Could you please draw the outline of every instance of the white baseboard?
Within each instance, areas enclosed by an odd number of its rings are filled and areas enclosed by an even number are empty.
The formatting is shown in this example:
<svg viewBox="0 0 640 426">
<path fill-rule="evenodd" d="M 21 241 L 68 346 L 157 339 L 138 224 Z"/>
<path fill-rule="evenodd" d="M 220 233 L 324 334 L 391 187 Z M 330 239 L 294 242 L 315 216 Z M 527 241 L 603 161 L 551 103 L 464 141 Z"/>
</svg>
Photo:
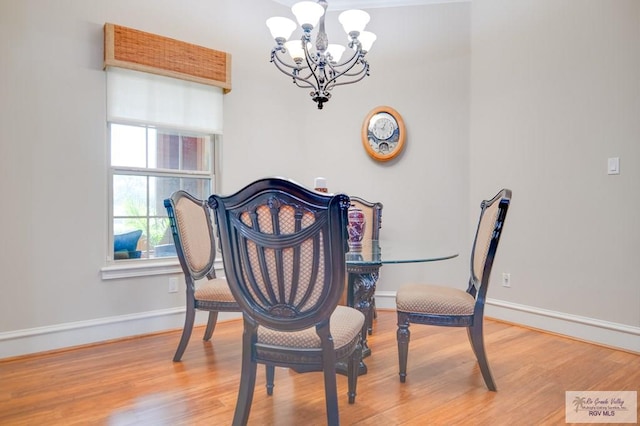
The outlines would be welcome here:
<svg viewBox="0 0 640 426">
<path fill-rule="evenodd" d="M 626 325 L 528 306 L 494 299 L 487 299 L 485 310 L 485 316 L 574 338 L 603 345 L 633 352 L 640 353 L 640 327 Z M 385 309 L 395 309 L 395 291 L 385 291 L 376 293 L 376 306 Z"/>
<path fill-rule="evenodd" d="M 0 359 L 88 344 L 103 341 L 163 331 L 173 329 L 180 329 L 184 326 L 185 308 L 183 307 L 134 314 L 34 328 L 0 333 Z M 195 325 L 206 324 L 208 313 L 197 310 Z M 240 317 L 239 313 L 221 312 L 219 316 L 219 321 Z"/>
<path fill-rule="evenodd" d="M 17 356 L 144 334 L 183 328 L 185 308 L 174 308 L 128 315 L 42 327 L 0 333 L 0 359 Z M 571 337 L 633 352 L 640 353 L 640 327 L 631 326 L 584 317 L 492 299 L 488 299 L 485 311 L 486 316 Z M 395 309 L 395 292 L 391 291 L 376 292 L 376 306 L 382 309 Z M 221 321 L 240 317 L 239 313 L 223 313 L 218 317 Z M 206 312 L 197 312 L 196 325 L 206 324 Z"/>
</svg>

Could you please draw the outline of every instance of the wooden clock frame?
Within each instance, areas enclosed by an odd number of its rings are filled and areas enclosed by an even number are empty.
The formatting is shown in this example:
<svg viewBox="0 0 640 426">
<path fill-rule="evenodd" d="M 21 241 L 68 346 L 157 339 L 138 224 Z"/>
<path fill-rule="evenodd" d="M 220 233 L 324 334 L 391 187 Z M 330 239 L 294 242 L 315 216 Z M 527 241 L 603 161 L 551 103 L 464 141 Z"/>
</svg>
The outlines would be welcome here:
<svg viewBox="0 0 640 426">
<path fill-rule="evenodd" d="M 374 159 L 381 162 L 388 161 L 394 158 L 402 152 L 406 139 L 406 130 L 403 118 L 396 110 L 388 106 L 380 106 L 371 110 L 364 119 L 361 131 L 361 140 L 366 152 Z M 387 154 L 382 154 L 374 150 L 369 143 L 369 125 L 373 117 L 380 113 L 386 113 L 392 116 L 398 126 L 398 141 L 395 150 Z"/>
</svg>

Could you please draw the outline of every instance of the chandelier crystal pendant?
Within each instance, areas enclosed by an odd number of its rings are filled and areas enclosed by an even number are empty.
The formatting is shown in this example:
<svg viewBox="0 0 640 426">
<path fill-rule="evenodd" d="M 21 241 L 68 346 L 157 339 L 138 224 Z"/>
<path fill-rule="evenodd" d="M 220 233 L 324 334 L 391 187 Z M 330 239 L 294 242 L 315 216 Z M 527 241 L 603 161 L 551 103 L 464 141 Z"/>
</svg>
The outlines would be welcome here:
<svg viewBox="0 0 640 426">
<path fill-rule="evenodd" d="M 310 94 L 320 110 L 330 98 L 332 89 L 336 86 L 355 83 L 369 75 L 369 65 L 365 57 L 376 38 L 375 34 L 363 30 L 370 19 L 369 14 L 361 10 L 348 10 L 341 13 L 338 18 L 348 36 L 348 45 L 353 51 L 350 58 L 340 62 L 346 48 L 338 44 L 329 44 L 325 28 L 325 13 L 328 5 L 326 0 L 318 0 L 317 3 L 312 1 L 302 1 L 293 5 L 291 9 L 303 31 L 301 39 L 287 41 L 296 28 L 296 24 L 293 20 L 283 17 L 270 17 L 266 22 L 276 43 L 271 52 L 271 61 L 279 70 L 293 79 L 293 83 L 299 87 L 312 89 Z M 314 46 L 312 44 L 312 31 L 319 23 Z"/>
</svg>

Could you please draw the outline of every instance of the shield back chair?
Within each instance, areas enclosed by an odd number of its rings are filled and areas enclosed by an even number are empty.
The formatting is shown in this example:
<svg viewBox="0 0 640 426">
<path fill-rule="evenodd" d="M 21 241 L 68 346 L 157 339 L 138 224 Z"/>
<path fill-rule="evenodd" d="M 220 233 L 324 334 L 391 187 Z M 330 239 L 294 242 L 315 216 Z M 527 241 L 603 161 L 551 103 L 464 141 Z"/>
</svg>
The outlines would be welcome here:
<svg viewBox="0 0 640 426">
<path fill-rule="evenodd" d="M 184 274 L 186 286 L 186 316 L 181 338 L 173 359 L 174 363 L 180 361 L 188 344 L 194 324 L 196 310 L 209 311 L 208 320 L 204 335 L 203 341 L 210 340 L 215 328 L 219 312 L 239 312 L 240 308 L 233 296 L 224 278 L 216 278 L 214 266 L 216 254 L 216 247 L 212 224 L 211 212 L 205 200 L 199 200 L 182 189 L 173 193 L 170 198 L 163 200 L 168 215 L 178 258 Z"/>
<path fill-rule="evenodd" d="M 483 320 L 485 300 L 493 263 L 502 233 L 505 219 L 512 195 L 510 189 L 503 189 L 491 199 L 482 201 L 480 216 L 471 253 L 470 272 L 470 279 L 466 290 L 442 286 L 414 283 L 406 284 L 400 287 L 396 296 L 397 318 L 397 336 L 400 382 L 404 383 L 406 379 L 408 351 L 410 336 L 409 323 L 441 326 L 466 327 L 469 339 L 487 388 L 495 392 L 497 388 L 491 373 L 485 351 L 483 333 Z"/>
<path fill-rule="evenodd" d="M 272 395 L 276 366 L 288 367 L 298 372 L 323 371 L 324 377 L 327 422 L 331 425 L 339 425 L 336 373 L 336 361 L 346 361 L 347 367 L 349 404 L 355 401 L 358 367 L 361 357 L 360 332 L 364 325 L 364 315 L 356 309 L 338 304 L 345 285 L 345 253 L 348 249 L 347 220 L 349 197 L 343 194 L 329 195 L 307 189 L 289 180 L 278 178 L 265 178 L 251 183 L 233 195 L 225 197 L 213 194 L 208 201 L 215 214 L 225 269 L 230 288 L 242 310 L 244 325 L 241 376 L 233 425 L 245 425 L 248 420 L 253 397 L 258 363 L 266 365 L 267 395 Z"/>
<path fill-rule="evenodd" d="M 383 204 L 379 202 L 370 202 L 362 198 L 355 196 L 351 196 L 351 205 L 356 207 L 362 210 L 365 216 L 365 228 L 363 240 L 379 240 L 380 236 L 380 231 L 382 224 L 382 214 Z M 371 309 L 372 315 L 367 315 L 367 331 L 370 336 L 373 330 L 373 319 L 377 317 L 377 313 L 375 303 L 375 297 L 372 297 L 372 305 Z"/>
</svg>

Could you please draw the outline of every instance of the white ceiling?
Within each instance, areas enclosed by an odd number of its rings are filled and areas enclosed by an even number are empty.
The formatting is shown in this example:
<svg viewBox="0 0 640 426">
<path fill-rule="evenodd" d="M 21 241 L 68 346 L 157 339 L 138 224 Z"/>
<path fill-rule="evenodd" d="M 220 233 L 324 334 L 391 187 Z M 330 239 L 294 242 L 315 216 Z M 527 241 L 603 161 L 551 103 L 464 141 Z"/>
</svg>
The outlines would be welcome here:
<svg viewBox="0 0 640 426">
<path fill-rule="evenodd" d="M 395 7 L 410 6 L 431 4 L 465 2 L 469 2 L 472 0 L 327 0 L 329 10 L 343 10 L 355 8 L 364 9 L 376 8 Z M 289 7 L 301 0 L 272 0 L 278 3 L 285 5 Z"/>
</svg>

